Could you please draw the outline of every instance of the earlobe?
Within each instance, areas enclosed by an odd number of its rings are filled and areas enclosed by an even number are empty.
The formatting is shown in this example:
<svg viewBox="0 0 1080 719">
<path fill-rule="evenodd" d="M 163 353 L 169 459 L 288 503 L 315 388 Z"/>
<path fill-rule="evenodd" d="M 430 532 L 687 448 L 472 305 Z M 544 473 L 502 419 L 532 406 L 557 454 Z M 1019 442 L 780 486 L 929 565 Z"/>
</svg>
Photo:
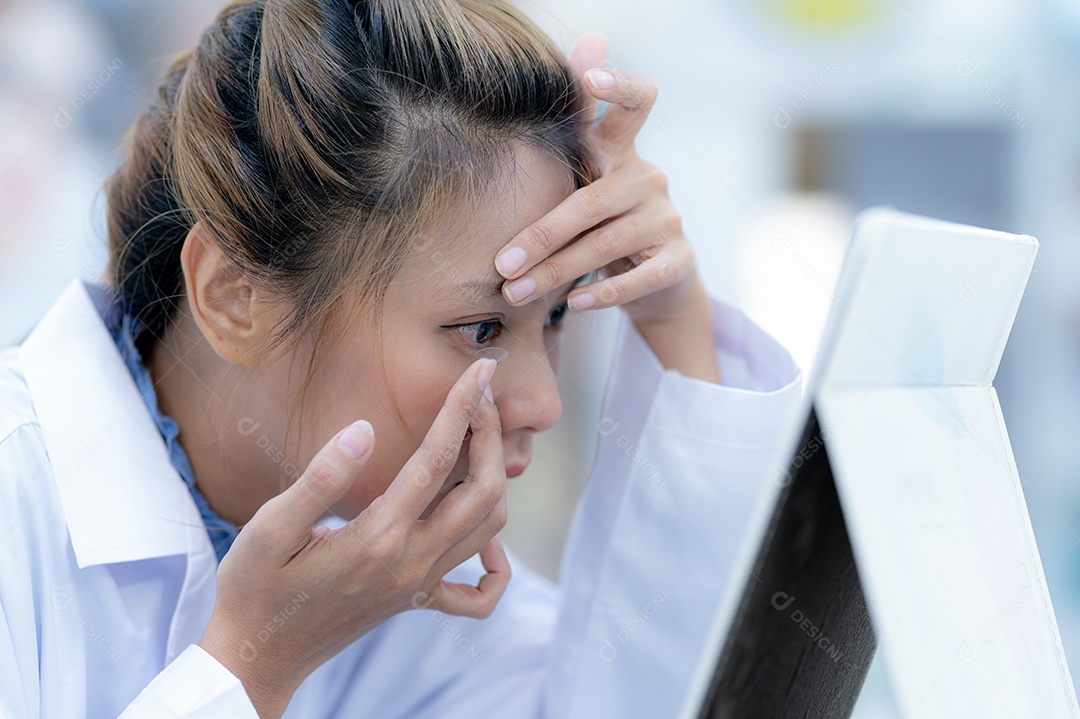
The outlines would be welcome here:
<svg viewBox="0 0 1080 719">
<path fill-rule="evenodd" d="M 232 364 L 251 364 L 255 354 L 253 350 L 260 342 L 262 329 L 255 310 L 256 291 L 239 267 L 227 257 L 217 238 L 209 227 L 200 221 L 193 226 L 186 237 L 181 253 L 181 261 L 188 303 L 193 318 L 202 333 L 218 355 Z"/>
</svg>

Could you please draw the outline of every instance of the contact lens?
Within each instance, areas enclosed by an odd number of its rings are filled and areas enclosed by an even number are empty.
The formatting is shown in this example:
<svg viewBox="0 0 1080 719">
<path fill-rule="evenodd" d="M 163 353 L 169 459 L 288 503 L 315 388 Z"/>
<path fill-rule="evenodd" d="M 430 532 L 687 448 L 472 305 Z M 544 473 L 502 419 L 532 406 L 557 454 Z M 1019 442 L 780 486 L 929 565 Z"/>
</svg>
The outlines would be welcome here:
<svg viewBox="0 0 1080 719">
<path fill-rule="evenodd" d="M 508 351 L 502 348 L 496 347 L 488 347 L 477 350 L 476 354 L 478 359 L 494 359 L 498 364 L 505 360 L 508 356 Z"/>
</svg>

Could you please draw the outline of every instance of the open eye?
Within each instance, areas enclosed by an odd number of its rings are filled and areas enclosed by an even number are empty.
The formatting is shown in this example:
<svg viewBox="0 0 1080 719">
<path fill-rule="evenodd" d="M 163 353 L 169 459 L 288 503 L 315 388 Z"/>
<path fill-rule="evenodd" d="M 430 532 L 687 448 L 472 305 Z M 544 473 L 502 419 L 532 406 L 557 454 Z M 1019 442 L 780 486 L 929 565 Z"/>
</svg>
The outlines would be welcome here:
<svg viewBox="0 0 1080 719">
<path fill-rule="evenodd" d="M 568 302 L 564 302 L 552 309 L 547 318 L 545 324 L 545 328 L 549 328 L 556 329 L 560 327 L 568 310 Z"/>
<path fill-rule="evenodd" d="M 505 328 L 501 321 L 496 319 L 477 322 L 455 326 L 465 339 L 476 346 L 485 346 L 499 338 Z"/>
</svg>

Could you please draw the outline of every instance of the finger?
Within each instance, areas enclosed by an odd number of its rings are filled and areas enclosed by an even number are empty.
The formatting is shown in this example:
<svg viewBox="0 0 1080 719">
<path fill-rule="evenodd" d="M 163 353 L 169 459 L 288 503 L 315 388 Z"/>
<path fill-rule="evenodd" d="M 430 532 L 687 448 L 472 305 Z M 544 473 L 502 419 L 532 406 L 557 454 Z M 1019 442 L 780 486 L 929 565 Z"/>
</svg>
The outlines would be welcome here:
<svg viewBox="0 0 1080 719">
<path fill-rule="evenodd" d="M 500 539 L 496 535 L 480 550 L 480 559 L 486 572 L 479 580 L 476 586 L 447 582 L 441 579 L 431 593 L 430 601 L 427 607 L 453 615 L 484 619 L 491 615 L 506 589 L 511 576 L 511 567 Z"/>
<path fill-rule="evenodd" d="M 488 386 L 497 364 L 495 360 L 489 358 L 475 361 L 455 383 L 422 443 L 384 493 L 384 508 L 395 517 L 405 517 L 415 521 L 435 497 L 456 462 L 465 434 L 483 398 L 484 389 Z"/>
<path fill-rule="evenodd" d="M 568 298 L 569 307 L 575 311 L 601 309 L 627 303 L 676 284 L 690 273 L 693 263 L 689 256 L 689 250 L 676 250 L 674 245 L 667 245 L 651 257 L 626 272 L 587 285 L 574 291 Z"/>
<path fill-rule="evenodd" d="M 484 507 L 491 506 L 490 511 L 481 507 L 479 518 L 470 522 L 471 531 L 464 537 L 445 550 L 446 537 L 438 526 L 425 522 L 421 531 L 429 532 L 430 539 L 424 543 L 433 545 L 428 551 L 430 555 L 438 556 L 432 567 L 430 577 L 441 577 L 482 550 L 488 542 L 504 528 L 508 517 L 506 489 L 505 469 L 502 465 L 501 436 L 500 431 L 499 450 L 499 464 L 496 476 L 498 479 L 497 496 L 492 507 L 490 497 L 483 503 Z M 464 493 L 458 486 L 449 493 L 459 492 L 447 505 L 450 506 L 459 501 Z M 491 402 L 484 403 L 493 406 Z"/>
<path fill-rule="evenodd" d="M 632 172 L 616 172 L 577 190 L 549 212 L 517 235 L 496 256 L 496 269 L 509 280 L 515 280 L 581 234 L 605 220 L 621 215 L 642 202 L 654 189 L 651 179 Z M 518 285 L 508 282 L 503 285 L 504 298 L 512 305 L 522 304 L 538 295 L 527 285 Z"/>
<path fill-rule="evenodd" d="M 290 557 L 294 555 L 312 538 L 313 526 L 345 493 L 354 483 L 371 455 L 374 444 L 374 431 L 367 421 L 361 420 L 342 430 L 316 454 L 298 480 L 286 490 L 263 505 L 247 525 L 260 533 L 265 532 L 261 543 Z"/>
<path fill-rule="evenodd" d="M 663 215 L 629 212 L 590 231 L 532 268 L 524 276 L 532 279 L 535 286 L 533 296 L 541 296 L 562 286 L 571 278 L 577 278 L 621 258 L 634 257 L 636 265 L 655 254 L 664 238 L 681 235 L 681 221 L 675 212 Z"/>
<path fill-rule="evenodd" d="M 597 68 L 585 72 L 586 86 L 593 96 L 609 103 L 602 117 L 592 129 L 593 136 L 609 150 L 632 147 L 634 139 L 644 124 L 656 100 L 657 88 L 649 77 L 612 68 Z"/>
<path fill-rule="evenodd" d="M 595 117 L 596 105 L 596 99 L 584 85 L 584 80 L 583 76 L 586 70 L 602 66 L 606 57 L 607 47 L 607 39 L 602 33 L 585 33 L 579 37 L 574 46 L 570 58 L 570 65 L 574 80 L 579 86 L 583 100 L 584 108 L 580 116 L 580 123 L 585 124 L 591 123 Z"/>
<path fill-rule="evenodd" d="M 485 396 L 470 425 L 472 432 L 469 447 L 469 470 L 463 482 L 451 490 L 442 500 L 423 525 L 423 532 L 432 547 L 432 552 L 441 552 L 443 547 L 461 542 L 470 536 L 486 522 L 489 528 L 487 536 L 482 537 L 481 544 L 467 548 L 468 553 L 457 561 L 459 563 L 476 552 L 478 548 L 506 524 L 506 479 L 500 418 L 494 403 Z"/>
<path fill-rule="evenodd" d="M 474 528 L 470 534 L 445 551 L 432 565 L 430 576 L 435 577 L 442 577 L 455 568 L 482 550 L 488 542 L 500 532 L 505 526 L 506 510 L 507 504 L 505 496 L 487 518 Z"/>
</svg>

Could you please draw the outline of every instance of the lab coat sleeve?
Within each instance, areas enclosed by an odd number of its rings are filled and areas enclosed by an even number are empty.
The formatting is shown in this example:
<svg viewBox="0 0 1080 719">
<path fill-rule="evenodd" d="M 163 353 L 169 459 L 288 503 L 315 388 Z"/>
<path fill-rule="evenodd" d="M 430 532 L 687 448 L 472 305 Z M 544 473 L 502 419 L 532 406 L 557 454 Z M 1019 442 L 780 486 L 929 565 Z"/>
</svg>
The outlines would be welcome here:
<svg viewBox="0 0 1080 719">
<path fill-rule="evenodd" d="M 733 580 L 732 566 L 753 510 L 769 477 L 773 453 L 801 399 L 801 374 L 788 352 L 738 310 L 713 299 L 713 335 L 722 384 L 704 382 L 664 368 L 625 315 L 621 315 L 615 361 L 605 392 L 595 464 L 571 526 L 563 557 L 561 574 L 562 598 L 542 694 L 545 717 L 633 716 L 676 716 L 718 603 Z"/>
<path fill-rule="evenodd" d="M 258 715 L 240 681 L 213 657 L 200 647 L 194 644 L 189 646 L 160 673 L 151 682 L 127 708 L 119 719 L 172 719 L 178 717 L 189 719 L 218 719 L 225 717 L 240 719 L 258 719 Z"/>
</svg>

